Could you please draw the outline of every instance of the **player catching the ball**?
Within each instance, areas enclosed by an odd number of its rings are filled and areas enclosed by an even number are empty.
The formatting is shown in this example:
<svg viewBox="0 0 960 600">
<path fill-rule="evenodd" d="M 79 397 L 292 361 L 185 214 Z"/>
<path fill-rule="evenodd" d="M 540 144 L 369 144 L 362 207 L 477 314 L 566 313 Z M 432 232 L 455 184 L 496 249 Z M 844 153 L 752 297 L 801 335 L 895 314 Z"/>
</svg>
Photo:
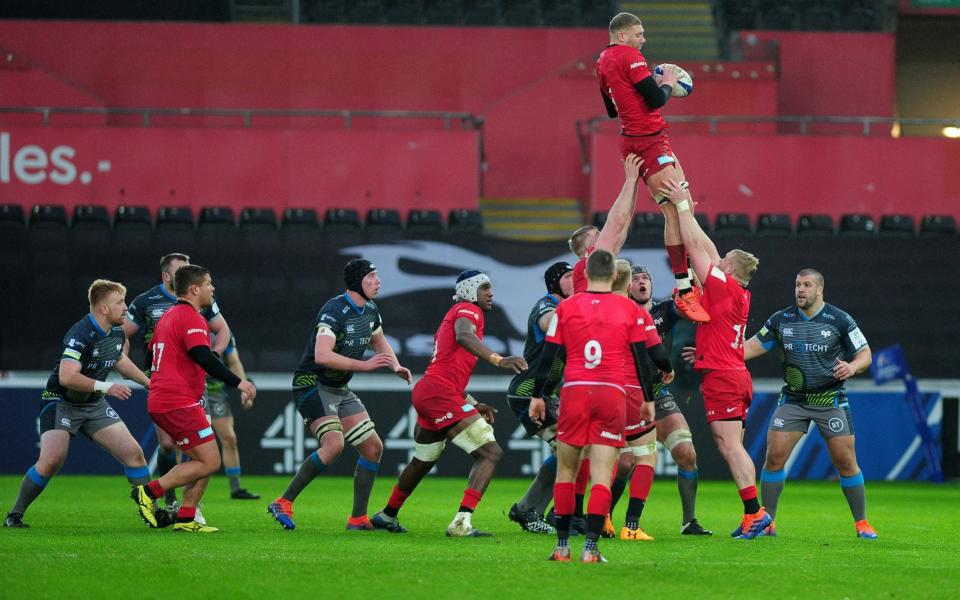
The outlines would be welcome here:
<svg viewBox="0 0 960 600">
<path fill-rule="evenodd" d="M 665 216 L 665 244 L 676 281 L 675 303 L 678 311 L 692 322 L 707 322 L 709 317 L 700 304 L 700 292 L 692 283 L 685 249 L 682 242 L 676 210 L 660 190 L 666 180 L 684 181 L 684 174 L 670 145 L 667 126 L 659 110 L 673 94 L 681 73 L 677 67 L 665 68 L 658 81 L 640 50 L 645 42 L 644 29 L 639 18 L 629 13 L 619 13 L 609 23 L 610 45 L 601 53 L 597 63 L 597 72 L 603 100 L 610 118 L 619 117 L 622 129 L 620 146 L 622 159 L 633 153 L 643 160 L 640 174 Z"/>
</svg>

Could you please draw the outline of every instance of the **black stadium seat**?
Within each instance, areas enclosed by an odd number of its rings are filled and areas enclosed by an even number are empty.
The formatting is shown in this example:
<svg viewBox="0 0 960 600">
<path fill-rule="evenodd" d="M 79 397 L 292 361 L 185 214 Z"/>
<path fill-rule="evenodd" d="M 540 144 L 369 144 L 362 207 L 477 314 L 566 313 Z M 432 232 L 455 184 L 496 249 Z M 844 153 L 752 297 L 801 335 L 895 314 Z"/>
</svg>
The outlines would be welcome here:
<svg viewBox="0 0 960 600">
<path fill-rule="evenodd" d="M 29 272 L 29 260 L 25 260 L 24 253 L 29 251 L 28 238 L 24 217 L 24 212 L 21 206 L 17 204 L 1 204 L 0 209 L 0 270 L 4 275 L 0 280 L 0 297 L 5 297 Z"/>
<path fill-rule="evenodd" d="M 480 212 L 476 210 L 459 209 L 455 209 L 449 212 L 447 235 L 467 233 L 479 235 L 483 233 L 483 221 Z"/>
<path fill-rule="evenodd" d="M 699 212 L 695 213 L 695 219 L 699 224 L 701 228 L 704 232 L 709 233 L 711 229 L 709 219 L 706 214 Z"/>
<path fill-rule="evenodd" d="M 380 208 L 378 209 L 371 209 L 367 212 L 365 226 L 366 232 L 389 233 L 401 234 L 403 230 L 403 225 L 399 211 L 395 209 L 388 209 Z"/>
<path fill-rule="evenodd" d="M 240 220 L 240 227 L 241 231 L 267 230 L 277 230 L 276 216 L 274 210 L 269 207 L 256 208 L 254 207 L 247 207 L 242 210 Z"/>
<path fill-rule="evenodd" d="M 173 207 L 165 206 L 158 209 L 155 232 L 155 236 L 161 245 L 169 248 L 169 252 L 183 252 L 190 254 L 193 250 L 196 240 L 192 210 L 189 206 L 177 206 Z"/>
<path fill-rule="evenodd" d="M 284 259 L 284 267 L 291 271 L 311 268 L 313 261 L 320 259 L 320 245 L 321 237 L 318 219 L 316 210 L 312 208 L 286 208 L 283 214 L 280 235 L 280 251 Z"/>
<path fill-rule="evenodd" d="M 232 230 L 236 227 L 234 216 L 233 209 L 227 206 L 218 206 L 214 207 L 205 207 L 201 209 L 198 225 L 198 229 L 202 232 L 204 230 Z"/>
<path fill-rule="evenodd" d="M 865 214 L 844 214 L 841 218 L 839 233 L 842 237 L 872 237 L 876 235 L 876 224 L 871 215 Z"/>
<path fill-rule="evenodd" d="M 632 232 L 635 235 L 662 235 L 664 230 L 665 219 L 662 212 L 639 212 L 633 217 Z"/>
<path fill-rule="evenodd" d="M 823 214 L 807 214 L 799 216 L 797 227 L 797 233 L 798 237 L 813 237 L 832 236 L 834 232 L 833 218 L 829 215 Z"/>
<path fill-rule="evenodd" d="M 67 228 L 67 217 L 65 208 L 61 205 L 43 205 L 37 204 L 32 207 L 30 219 L 30 230 L 48 230 L 65 231 Z"/>
<path fill-rule="evenodd" d="M 439 211 L 426 209 L 414 209 L 408 214 L 407 225 L 407 234 L 410 236 L 434 238 L 443 234 L 443 226 L 442 217 Z"/>
<path fill-rule="evenodd" d="M 789 215 L 781 213 L 776 214 L 766 213 L 760 215 L 757 221 L 757 226 L 756 230 L 758 237 L 789 236 L 792 234 L 792 227 Z"/>
<path fill-rule="evenodd" d="M 126 249 L 131 248 L 147 239 L 152 238 L 152 218 L 149 208 L 145 206 L 120 206 L 115 210 L 113 230 L 114 243 Z"/>
<path fill-rule="evenodd" d="M 257 208 L 249 207 L 243 209 L 240 216 L 239 231 L 240 248 L 244 263 L 256 269 L 261 270 L 266 266 L 275 264 L 280 255 L 280 233 L 277 228 L 276 215 L 273 209 L 268 207 Z"/>
<path fill-rule="evenodd" d="M 99 205 L 79 205 L 75 207 L 72 226 L 72 236 L 76 252 L 83 251 L 91 257 L 96 266 L 90 265 L 90 268 L 99 268 L 103 260 L 107 260 L 116 252 L 111 243 L 112 237 L 109 214 L 105 206 Z M 81 267 L 86 265 L 77 265 Z"/>
<path fill-rule="evenodd" d="M 881 217 L 879 231 L 879 235 L 887 237 L 904 237 L 911 238 L 916 236 L 916 227 L 914 219 L 911 215 L 885 215 Z"/>
<path fill-rule="evenodd" d="M 361 225 L 359 214 L 356 209 L 344 208 L 331 208 L 327 210 L 324 221 L 324 230 L 327 232 L 359 232 Z"/>
<path fill-rule="evenodd" d="M 955 218 L 951 215 L 926 215 L 921 219 L 920 234 L 924 237 L 947 236 L 956 235 L 957 231 Z"/>
<path fill-rule="evenodd" d="M 721 213 L 717 215 L 714 230 L 714 234 L 718 236 L 742 236 L 751 234 L 751 226 L 749 216 L 745 213 Z"/>
</svg>

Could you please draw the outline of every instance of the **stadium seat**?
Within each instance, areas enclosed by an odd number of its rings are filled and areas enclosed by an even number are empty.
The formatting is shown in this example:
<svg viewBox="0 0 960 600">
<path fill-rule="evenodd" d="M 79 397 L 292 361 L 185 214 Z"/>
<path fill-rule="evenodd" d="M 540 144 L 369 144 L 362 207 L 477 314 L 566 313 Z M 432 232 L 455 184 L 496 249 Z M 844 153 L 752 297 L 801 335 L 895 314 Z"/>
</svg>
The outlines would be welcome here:
<svg viewBox="0 0 960 600">
<path fill-rule="evenodd" d="M 201 232 L 205 230 L 232 230 L 236 228 L 234 217 L 233 209 L 227 206 L 218 206 L 216 207 L 205 207 L 201 209 L 200 215 L 198 223 L 198 228 Z"/>
<path fill-rule="evenodd" d="M 597 211 L 593 213 L 593 217 L 591 222 L 593 226 L 597 227 L 598 229 L 602 229 L 606 222 L 608 217 L 608 212 L 604 211 Z"/>
<path fill-rule="evenodd" d="M 41 205 L 37 204 L 31 209 L 30 226 L 31 230 L 38 229 L 43 229 L 66 230 L 67 226 L 67 216 L 64 206 L 60 205 Z"/>
<path fill-rule="evenodd" d="M 356 209 L 346 208 L 331 208 L 326 211 L 324 222 L 324 230 L 327 232 L 359 232 L 361 228 L 361 224 L 359 214 Z"/>
<path fill-rule="evenodd" d="M 639 235 L 653 234 L 662 235 L 664 229 L 665 219 L 662 212 L 639 212 L 633 217 L 632 232 Z"/>
<path fill-rule="evenodd" d="M 368 233 L 396 233 L 398 234 L 403 232 L 403 225 L 399 211 L 395 209 L 381 209 L 370 209 L 367 213 L 366 217 L 365 228 Z"/>
<path fill-rule="evenodd" d="M 418 24 L 422 22 L 423 18 L 423 3 L 419 0 L 385 0 L 383 8 L 383 13 L 387 23 L 396 24 Z"/>
<path fill-rule="evenodd" d="M 503 23 L 508 26 L 517 27 L 531 27 L 539 24 L 539 2 L 536 0 L 510 0 L 512 1 L 502 3 L 502 13 Z"/>
<path fill-rule="evenodd" d="M 422 12 L 425 24 L 436 25 L 453 25 L 461 23 L 462 17 L 463 4 L 462 0 L 424 0 Z"/>
<path fill-rule="evenodd" d="M 288 208 L 284 210 L 280 232 L 280 253 L 284 258 L 284 267 L 289 270 L 294 269 L 300 272 L 309 272 L 316 260 L 321 260 L 321 237 L 317 214 L 316 210 L 311 208 Z"/>
<path fill-rule="evenodd" d="M 777 214 L 766 213 L 760 215 L 757 221 L 757 226 L 756 230 L 758 237 L 789 236 L 792 234 L 792 227 L 789 215 L 781 213 Z"/>
<path fill-rule="evenodd" d="M 0 204 L 0 228 L 6 229 L 21 228 L 24 226 L 23 217 L 23 207 L 18 204 Z"/>
<path fill-rule="evenodd" d="M 719 213 L 716 218 L 714 230 L 714 234 L 718 236 L 742 236 L 751 234 L 751 226 L 749 216 L 745 213 Z"/>
<path fill-rule="evenodd" d="M 114 216 L 113 237 L 116 244 L 124 248 L 131 248 L 136 246 L 152 236 L 152 218 L 149 208 L 145 206 L 119 206 L 116 210 Z"/>
<path fill-rule="evenodd" d="M 407 233 L 409 236 L 426 237 L 436 237 L 442 235 L 443 231 L 442 217 L 439 211 L 426 209 L 415 209 L 410 211 L 407 221 Z"/>
<path fill-rule="evenodd" d="M 876 233 L 876 224 L 873 218 L 867 214 L 846 214 L 841 217 L 839 234 L 844 237 L 873 237 Z"/>
<path fill-rule="evenodd" d="M 112 252 L 111 245 L 112 232 L 110 226 L 109 214 L 105 206 L 97 205 L 77 205 L 74 210 L 72 228 L 73 240 L 75 244 L 86 246 L 99 257 L 109 256 Z M 98 266 L 101 260 L 95 260 Z"/>
<path fill-rule="evenodd" d="M 463 23 L 466 25 L 497 25 L 499 20 L 498 9 L 498 2 L 495 0 L 464 0 L 463 17 Z"/>
<path fill-rule="evenodd" d="M 957 231 L 955 218 L 951 215 L 926 215 L 921 219 L 920 232 L 921 237 L 950 236 L 956 235 Z"/>
<path fill-rule="evenodd" d="M 541 0 L 540 5 L 541 17 L 541 21 L 544 25 L 552 27 L 574 27 L 579 25 L 580 21 L 580 13 L 578 3 L 574 0 Z"/>
<path fill-rule="evenodd" d="M 798 237 L 813 237 L 832 236 L 834 232 L 833 220 L 831 216 L 826 214 L 806 214 L 799 217 L 797 225 L 797 233 Z"/>
<path fill-rule="evenodd" d="M 273 208 L 268 207 L 258 208 L 248 207 L 243 209 L 241 213 L 239 226 L 241 231 L 260 231 L 265 230 L 274 231 L 277 229 L 276 216 Z"/>
<path fill-rule="evenodd" d="M 881 217 L 879 231 L 879 235 L 887 237 L 906 237 L 913 238 L 916 234 L 915 221 L 911 215 L 885 215 Z"/>
<path fill-rule="evenodd" d="M 169 252 L 185 252 L 189 255 L 193 250 L 196 241 L 196 237 L 192 212 L 190 206 L 181 206 L 173 207 L 163 206 L 157 212 L 155 235 L 161 246 L 169 248 Z M 198 263 L 203 264 L 199 259 Z"/>
<path fill-rule="evenodd" d="M 274 210 L 268 207 L 260 208 L 248 208 L 243 209 L 240 216 L 239 231 L 240 248 L 245 263 L 249 264 L 254 268 L 261 268 L 271 264 L 275 264 L 280 255 L 280 234 L 277 228 L 276 216 Z"/>
<path fill-rule="evenodd" d="M 480 212 L 476 210 L 459 209 L 455 209 L 449 212 L 447 235 L 467 233 L 478 234 L 483 234 L 483 221 Z"/>
<path fill-rule="evenodd" d="M 282 227 L 285 232 L 292 231 L 300 231 L 308 229 L 315 230 L 319 228 L 317 213 L 315 209 L 309 208 L 286 208 L 283 214 Z"/>
</svg>

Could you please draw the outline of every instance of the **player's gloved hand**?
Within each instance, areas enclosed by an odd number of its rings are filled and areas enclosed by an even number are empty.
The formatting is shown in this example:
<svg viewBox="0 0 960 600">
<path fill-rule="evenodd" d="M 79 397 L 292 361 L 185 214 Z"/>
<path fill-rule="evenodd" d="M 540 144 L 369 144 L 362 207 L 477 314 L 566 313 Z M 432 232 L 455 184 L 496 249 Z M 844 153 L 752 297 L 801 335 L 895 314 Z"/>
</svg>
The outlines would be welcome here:
<svg viewBox="0 0 960 600">
<path fill-rule="evenodd" d="M 476 409 L 488 424 L 493 424 L 495 419 L 495 415 L 498 411 L 494 408 L 490 406 L 483 403 L 477 403 L 475 407 Z"/>
<path fill-rule="evenodd" d="M 520 373 L 528 369 L 528 365 L 525 359 L 521 356 L 509 356 L 504 358 L 499 362 L 498 366 L 502 368 L 511 370 L 515 373 Z"/>
<path fill-rule="evenodd" d="M 121 384 L 114 384 L 107 390 L 106 395 L 108 395 L 117 398 L 121 400 L 126 400 L 130 398 L 132 394 L 132 390 L 128 386 Z"/>
<path fill-rule="evenodd" d="M 367 360 L 362 362 L 363 368 L 359 370 L 366 371 L 371 371 L 385 367 L 395 367 L 395 360 L 391 355 L 384 353 L 378 353 Z"/>
<path fill-rule="evenodd" d="M 398 364 L 394 368 L 394 372 L 398 377 L 407 382 L 408 385 L 412 383 L 412 374 L 410 370 Z"/>
<path fill-rule="evenodd" d="M 674 381 L 675 377 L 675 371 L 665 372 L 661 371 L 661 382 L 668 385 Z"/>
<path fill-rule="evenodd" d="M 542 426 L 546 416 L 545 401 L 541 398 L 531 398 L 530 404 L 528 410 L 528 415 L 533 422 L 539 426 Z"/>
<path fill-rule="evenodd" d="M 681 352 L 681 358 L 692 366 L 695 363 L 696 357 L 696 347 L 684 346 Z"/>
</svg>

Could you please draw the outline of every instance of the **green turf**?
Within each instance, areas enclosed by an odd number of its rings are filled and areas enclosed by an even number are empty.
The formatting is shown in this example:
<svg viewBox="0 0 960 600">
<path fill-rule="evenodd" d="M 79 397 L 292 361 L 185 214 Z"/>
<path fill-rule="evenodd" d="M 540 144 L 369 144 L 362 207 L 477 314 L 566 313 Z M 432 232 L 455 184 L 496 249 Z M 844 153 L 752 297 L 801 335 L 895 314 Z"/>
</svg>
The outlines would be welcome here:
<svg viewBox="0 0 960 600">
<path fill-rule="evenodd" d="M 284 531 L 265 513 L 266 499 L 282 491 L 286 479 L 274 477 L 244 477 L 244 485 L 265 495 L 262 501 L 228 501 L 225 477 L 214 479 L 204 504 L 204 514 L 223 531 L 211 536 L 147 529 L 137 518 L 123 477 L 57 477 L 27 513 L 28 530 L 0 529 L 0 598 L 237 598 L 586 598 L 652 596 L 692 600 L 707 597 L 810 598 L 955 598 L 960 596 L 960 541 L 960 488 L 954 485 L 868 483 L 868 512 L 881 537 L 874 541 L 858 540 L 838 483 L 788 483 L 781 502 L 777 537 L 738 542 L 728 537 L 742 507 L 731 482 L 700 482 L 699 521 L 716 532 L 712 539 L 679 536 L 679 503 L 674 481 L 657 479 L 642 524 L 657 540 L 651 543 L 604 540 L 601 545 L 610 565 L 553 564 L 546 560 L 555 538 L 522 532 L 502 514 L 524 489 L 525 480 L 495 480 L 475 515 L 474 524 L 497 534 L 490 539 L 447 539 L 442 532 L 456 510 L 465 483 L 462 479 L 428 478 L 401 512 L 401 522 L 411 530 L 405 535 L 344 531 L 353 488 L 349 478 L 318 478 L 296 503 L 296 531 Z M 3 475 L 0 479 L 0 500 L 5 510 L 12 502 L 21 478 Z M 374 491 L 370 512 L 380 509 L 395 481 L 383 476 Z M 583 538 L 572 538 L 576 557 Z"/>
</svg>

